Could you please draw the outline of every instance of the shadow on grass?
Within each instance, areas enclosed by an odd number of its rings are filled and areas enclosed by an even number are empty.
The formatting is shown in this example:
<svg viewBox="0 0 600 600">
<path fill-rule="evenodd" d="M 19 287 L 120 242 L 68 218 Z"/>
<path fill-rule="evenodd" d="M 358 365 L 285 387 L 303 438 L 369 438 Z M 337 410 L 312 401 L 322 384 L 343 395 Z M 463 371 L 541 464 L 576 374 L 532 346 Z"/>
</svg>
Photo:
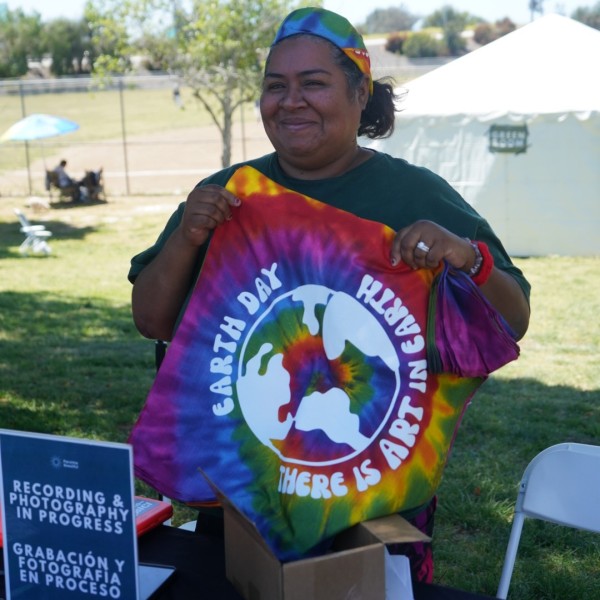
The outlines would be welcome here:
<svg viewBox="0 0 600 600">
<path fill-rule="evenodd" d="M 38 427 L 58 431 L 87 424 L 98 434 L 111 438 L 111 412 L 120 414 L 124 405 L 126 416 L 120 420 L 128 424 L 141 405 L 154 375 L 154 344 L 140 336 L 133 324 L 129 306 L 116 306 L 103 299 L 92 298 L 80 303 L 52 295 L 21 293 L 6 291 L 0 293 L 0 357 L 2 402 L 0 406 L 1 423 L 19 424 L 18 414 L 28 411 L 40 417 Z M 600 439 L 600 392 L 582 390 L 568 386 L 549 386 L 535 379 L 503 379 L 492 376 L 481 388 L 466 411 L 454 445 L 447 473 L 456 465 L 461 465 L 464 492 L 478 489 L 478 498 L 485 492 L 485 480 L 495 474 L 508 481 L 502 492 L 511 498 L 515 483 L 529 459 L 546 446 L 563 441 L 595 443 Z M 43 415 L 54 415 L 51 428 Z"/>
<path fill-rule="evenodd" d="M 512 506 L 515 500 L 519 481 L 528 463 L 542 450 L 557 443 L 570 442 L 597 444 L 600 437 L 600 392 L 596 390 L 583 390 L 564 385 L 547 386 L 535 379 L 519 378 L 506 380 L 492 377 L 483 386 L 468 408 L 456 438 L 439 493 L 451 492 L 453 500 L 441 507 L 441 511 L 449 511 L 463 523 L 465 530 L 473 528 L 492 531 L 504 516 L 497 506 L 504 504 Z"/>
<path fill-rule="evenodd" d="M 103 200 L 100 199 L 96 200 L 88 200 L 84 202 L 73 202 L 69 200 L 55 200 L 50 203 L 50 208 L 59 210 L 81 208 L 89 207 L 107 204 L 109 200 Z"/>
<path fill-rule="evenodd" d="M 48 221 L 49 220 L 40 221 L 30 218 L 31 225 L 42 224 L 53 234 L 48 240 L 51 244 L 53 240 L 79 240 L 83 241 L 87 236 L 95 232 L 98 228 L 90 226 L 80 227 L 75 227 L 63 221 L 56 220 Z M 0 222 L 0 259 L 5 258 L 13 258 L 19 256 L 18 248 L 24 240 L 25 236 L 20 230 L 20 224 L 15 215 L 15 219 L 14 223 Z"/>
<path fill-rule="evenodd" d="M 0 425 L 12 429 L 118 441 L 125 441 L 142 408 L 154 378 L 154 344 L 139 335 L 133 326 L 129 306 L 116 306 L 105 300 L 91 299 L 82 304 L 49 295 L 3 292 L 0 298 Z M 600 399 L 598 390 L 588 391 L 565 385 L 552 386 L 531 378 L 506 379 L 493 375 L 480 389 L 465 414 L 438 492 L 439 503 L 433 540 L 436 556 L 436 582 L 493 596 L 499 579 L 520 477 L 529 461 L 544 448 L 563 441 L 597 443 L 600 438 Z M 523 534 L 520 556 L 510 592 L 515 600 L 562 598 L 598 598 L 600 551 L 596 536 L 528 523 Z M 577 596 L 569 596 L 569 589 L 577 589 Z"/>
<path fill-rule="evenodd" d="M 116 307 L 102 300 L 92 299 L 80 304 L 44 295 L 3 292 L 0 296 L 0 330 L 4 331 L 0 343 L 0 424 L 9 428 L 121 441 L 125 439 L 143 404 L 154 376 L 154 348 L 152 342 L 141 337 L 133 325 L 129 307 Z"/>
<path fill-rule="evenodd" d="M 600 391 L 583 390 L 564 385 L 546 385 L 538 380 L 525 378 L 507 379 L 492 376 L 482 387 L 465 414 L 438 492 L 437 526 L 434 539 L 438 568 L 438 580 L 452 586 L 494 595 L 498 584 L 520 480 L 528 463 L 543 449 L 562 442 L 598 444 L 600 437 Z M 597 535 L 545 523 L 529 522 L 525 526 L 511 590 L 511 598 L 532 600 L 575 597 L 598 598 L 600 546 Z M 582 573 L 591 573 L 595 569 L 597 578 L 581 577 Z M 458 556 L 469 556 L 469 562 L 456 561 Z M 577 589 L 578 596 L 569 596 L 568 589 Z"/>
</svg>

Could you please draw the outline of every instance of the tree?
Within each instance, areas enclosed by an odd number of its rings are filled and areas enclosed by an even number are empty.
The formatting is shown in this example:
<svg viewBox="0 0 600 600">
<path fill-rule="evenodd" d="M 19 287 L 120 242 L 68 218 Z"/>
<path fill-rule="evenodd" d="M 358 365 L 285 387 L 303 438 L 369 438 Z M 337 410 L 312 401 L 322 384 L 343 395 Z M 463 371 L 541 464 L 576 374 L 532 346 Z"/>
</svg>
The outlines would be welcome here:
<svg viewBox="0 0 600 600">
<path fill-rule="evenodd" d="M 446 49 L 446 53 L 450 56 L 458 56 L 462 54 L 466 51 L 466 40 L 461 36 L 464 28 L 459 20 L 455 20 L 447 23 L 443 31 L 443 42 Z"/>
<path fill-rule="evenodd" d="M 424 32 L 416 32 L 410 34 L 403 45 L 403 51 L 406 56 L 410 58 L 425 58 L 438 56 L 440 53 L 440 44 L 435 38 L 428 33 Z"/>
<path fill-rule="evenodd" d="M 179 67 L 185 81 L 193 90 L 194 95 L 209 113 L 220 131 L 223 141 L 222 164 L 228 167 L 231 156 L 231 131 L 234 110 L 243 103 L 255 100 L 258 95 L 265 53 L 273 39 L 278 26 L 287 11 L 287 2 L 276 0 L 230 0 L 225 10 L 222 2 L 196 2 L 198 9 L 189 24 L 184 28 L 185 42 Z"/>
<path fill-rule="evenodd" d="M 24 75 L 28 72 L 28 59 L 33 58 L 41 58 L 43 48 L 41 43 L 42 25 L 40 14 L 26 15 L 21 8 L 14 11 L 7 10 L 0 20 L 0 77 L 6 78 L 11 77 L 18 77 Z"/>
<path fill-rule="evenodd" d="M 131 57 L 141 50 L 156 51 L 154 47 L 143 47 L 148 40 L 163 39 L 160 49 L 160 64 L 182 79 L 192 90 L 194 96 L 208 112 L 220 132 L 222 140 L 222 167 L 230 166 L 231 160 L 232 125 L 234 112 L 241 104 L 254 100 L 258 95 L 264 60 L 280 22 L 294 5 L 321 4 L 320 2 L 292 2 L 288 0 L 191 0 L 182 7 L 177 0 L 97 0 L 88 3 L 86 15 L 92 26 L 95 40 L 104 48 L 111 48 L 110 52 L 104 52 L 95 59 L 94 72 L 103 78 L 113 73 L 125 73 L 130 69 Z"/>
<path fill-rule="evenodd" d="M 477 23 L 483 21 L 481 18 L 474 16 L 467 12 L 459 12 L 450 5 L 446 5 L 435 11 L 430 15 L 425 18 L 424 25 L 426 27 L 439 27 L 444 29 L 450 24 L 462 30 L 466 28 L 467 25 Z"/>
<path fill-rule="evenodd" d="M 541 16 L 543 13 L 543 4 L 544 0 L 529 0 L 528 6 L 530 10 L 531 14 L 531 19 L 533 22 L 535 15 L 535 13 L 539 13 Z"/>
<path fill-rule="evenodd" d="M 20 8 L 15 11 L 5 11 L 0 18 L 0 77 L 18 77 L 27 74 L 29 60 L 39 60 L 48 55 L 52 60 L 51 72 L 55 75 L 61 75 L 77 73 L 81 70 L 81 60 L 85 53 L 92 51 L 90 31 L 85 20 L 56 19 L 44 24 L 41 20 L 39 13 L 26 14 Z"/>
<path fill-rule="evenodd" d="M 452 56 L 456 56 L 465 52 L 466 48 L 466 42 L 461 34 L 469 24 L 475 24 L 483 20 L 478 17 L 476 17 L 467 12 L 458 12 L 451 6 L 447 5 L 434 12 L 425 19 L 424 25 L 427 27 L 438 27 L 442 28 L 443 36 L 443 43 L 446 49 L 446 54 Z"/>
<path fill-rule="evenodd" d="M 401 5 L 398 7 L 394 7 L 386 9 L 376 9 L 368 15 L 365 24 L 360 27 L 361 31 L 366 34 L 385 33 L 410 30 L 417 21 L 418 17 L 412 14 Z"/>
<path fill-rule="evenodd" d="M 596 29 L 600 30 L 600 2 L 598 2 L 592 7 L 582 7 L 578 8 L 573 12 L 572 17 L 573 19 L 585 24 Z"/>
<path fill-rule="evenodd" d="M 110 78 L 110 74 L 124 74 L 130 67 L 130 56 L 137 53 L 136 41 L 143 36 L 143 27 L 141 33 L 137 21 L 143 21 L 147 16 L 152 16 L 152 7 L 148 7 L 149 15 L 144 10 L 136 11 L 135 7 L 131 8 L 133 15 L 129 17 L 130 4 L 119 2 L 115 0 L 97 0 L 87 2 L 84 11 L 84 18 L 88 23 L 90 27 L 93 45 L 96 51 L 91 57 L 93 74 L 101 81 Z"/>
<path fill-rule="evenodd" d="M 49 22 L 43 29 L 41 44 L 46 53 L 50 54 L 52 58 L 52 73 L 58 76 L 81 73 L 81 61 L 85 52 L 91 50 L 91 37 L 89 28 L 85 20 L 75 21 L 64 19 L 56 19 Z"/>
</svg>

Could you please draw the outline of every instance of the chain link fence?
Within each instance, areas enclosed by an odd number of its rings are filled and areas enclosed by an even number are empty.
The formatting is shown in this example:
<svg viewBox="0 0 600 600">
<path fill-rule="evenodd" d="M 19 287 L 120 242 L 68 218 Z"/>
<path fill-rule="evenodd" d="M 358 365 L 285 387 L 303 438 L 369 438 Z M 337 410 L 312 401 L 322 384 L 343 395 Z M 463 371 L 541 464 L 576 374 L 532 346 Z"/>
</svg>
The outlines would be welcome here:
<svg viewBox="0 0 600 600">
<path fill-rule="evenodd" d="M 25 142 L 7 140 L 0 143 L 0 196 L 39 196 L 47 198 L 50 194 L 45 188 L 45 171 L 54 168 L 62 158 L 67 159 L 67 170 L 73 178 L 81 178 L 85 171 L 103 169 L 105 188 L 108 196 L 131 195 L 184 195 L 203 177 L 221 168 L 222 138 L 219 130 L 187 89 L 172 76 L 159 74 L 116 78 L 100 89 L 91 77 L 46 79 L 0 80 L 0 134 L 23 117 L 36 113 L 47 113 L 67 118 L 80 124 L 80 129 L 72 134 Z M 272 148 L 265 134 L 255 105 L 249 104 L 236 111 L 232 135 L 232 164 L 270 152 Z M 391 76 L 400 84 L 429 71 L 439 65 L 439 61 L 409 61 L 385 52 L 379 44 L 371 48 L 374 77 Z"/>
</svg>

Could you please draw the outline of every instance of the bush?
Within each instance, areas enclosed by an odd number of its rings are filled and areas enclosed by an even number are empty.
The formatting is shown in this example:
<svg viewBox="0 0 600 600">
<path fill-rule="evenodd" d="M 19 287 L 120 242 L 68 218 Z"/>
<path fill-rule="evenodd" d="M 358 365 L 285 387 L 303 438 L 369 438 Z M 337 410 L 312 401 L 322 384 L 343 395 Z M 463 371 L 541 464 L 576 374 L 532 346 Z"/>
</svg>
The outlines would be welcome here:
<svg viewBox="0 0 600 600">
<path fill-rule="evenodd" d="M 403 54 L 403 47 L 406 41 L 410 34 L 407 32 L 396 32 L 389 35 L 386 42 L 385 49 L 389 52 L 397 54 Z"/>
<path fill-rule="evenodd" d="M 572 15 L 572 19 L 576 20 L 593 28 L 600 30 L 600 2 L 598 2 L 592 7 L 581 7 L 576 9 Z"/>
<path fill-rule="evenodd" d="M 415 58 L 437 57 L 440 53 L 440 45 L 439 41 L 429 34 L 422 32 L 416 32 L 409 35 L 403 46 L 404 54 L 408 57 Z"/>
<path fill-rule="evenodd" d="M 474 31 L 474 41 L 481 45 L 485 45 L 515 30 L 517 25 L 508 18 L 497 21 L 494 25 L 487 23 L 482 23 L 477 26 Z"/>
<path fill-rule="evenodd" d="M 501 20 L 500 20 L 495 23 L 495 28 L 498 34 L 498 37 L 501 37 L 516 30 L 516 24 L 507 17 Z"/>
<path fill-rule="evenodd" d="M 496 39 L 494 30 L 492 25 L 488 23 L 479 23 L 474 30 L 474 36 L 473 38 L 476 43 L 480 45 L 485 45 L 495 40 Z"/>
</svg>

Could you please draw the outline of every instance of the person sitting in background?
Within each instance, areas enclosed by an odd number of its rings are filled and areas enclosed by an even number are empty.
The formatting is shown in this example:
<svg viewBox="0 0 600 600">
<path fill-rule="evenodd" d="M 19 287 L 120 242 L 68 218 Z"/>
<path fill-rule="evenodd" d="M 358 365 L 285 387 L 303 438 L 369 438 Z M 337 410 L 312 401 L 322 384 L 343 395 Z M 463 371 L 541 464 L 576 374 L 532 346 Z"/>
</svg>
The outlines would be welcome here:
<svg viewBox="0 0 600 600">
<path fill-rule="evenodd" d="M 73 201 L 80 201 L 82 198 L 82 194 L 81 189 L 82 183 L 81 181 L 77 181 L 70 177 L 66 171 L 67 160 L 62 159 L 58 165 L 53 170 L 57 178 L 58 187 L 69 192 L 73 199 Z"/>
<path fill-rule="evenodd" d="M 86 171 L 85 175 L 81 181 L 81 184 L 83 199 L 87 199 L 91 201 L 97 201 L 103 199 L 105 200 L 103 177 L 103 168 Z"/>
<path fill-rule="evenodd" d="M 79 183 L 74 180 L 67 174 L 66 169 L 67 161 L 63 158 L 53 171 L 57 174 L 59 188 L 67 188 L 74 185 L 76 185 Z"/>
<path fill-rule="evenodd" d="M 249 165 L 276 184 L 362 218 L 384 224 L 395 232 L 386 260 L 390 269 L 437 270 L 443 261 L 466 276 L 504 320 L 515 340 L 521 338 L 529 328 L 529 282 L 512 262 L 489 224 L 446 181 L 428 170 L 358 144 L 358 135 L 375 139 L 389 136 L 393 130 L 397 99 L 390 81 L 373 81 L 368 53 L 360 34 L 344 17 L 323 9 L 305 8 L 292 12 L 281 25 L 266 62 L 260 105 L 262 121 L 275 153 L 224 169 L 201 181 L 173 215 L 155 244 L 133 258 L 128 278 L 133 283 L 132 308 L 135 324 L 144 337 L 171 341 L 193 289 L 215 229 L 234 219 L 243 200 L 225 188 L 241 166 Z M 394 549 L 409 556 L 414 580 L 431 582 L 433 573 L 433 561 L 430 543 Z M 423 505 L 401 514 L 431 537 L 436 503 L 435 494 Z M 244 269 L 244 256 L 239 256 L 240 269 Z"/>
</svg>

